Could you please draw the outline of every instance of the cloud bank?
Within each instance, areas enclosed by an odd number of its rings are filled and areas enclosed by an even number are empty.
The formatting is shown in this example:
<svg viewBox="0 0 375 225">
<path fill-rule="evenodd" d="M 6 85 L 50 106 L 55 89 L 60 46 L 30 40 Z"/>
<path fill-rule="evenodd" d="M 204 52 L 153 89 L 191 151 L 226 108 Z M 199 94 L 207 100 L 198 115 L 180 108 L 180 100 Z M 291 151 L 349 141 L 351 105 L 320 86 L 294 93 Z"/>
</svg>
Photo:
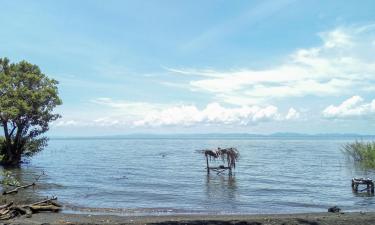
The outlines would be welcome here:
<svg viewBox="0 0 375 225">
<path fill-rule="evenodd" d="M 277 99 L 291 97 L 318 96 L 338 96 L 344 94 L 351 94 L 353 90 L 366 91 L 374 91 L 373 87 L 375 79 L 375 61 L 372 59 L 375 52 L 375 24 L 356 27 L 340 27 L 328 32 L 318 34 L 322 41 L 322 45 L 311 48 L 299 49 L 287 56 L 285 62 L 277 66 L 260 70 L 247 69 L 227 71 L 189 69 L 169 69 L 169 71 L 178 74 L 198 76 L 198 79 L 190 81 L 189 85 L 191 89 L 212 94 L 220 102 L 238 105 L 248 105 L 261 102 L 266 102 L 271 99 Z"/>
<path fill-rule="evenodd" d="M 300 117 L 300 113 L 295 108 L 290 108 L 288 112 L 283 115 L 276 106 L 271 105 L 259 106 L 225 107 L 216 102 L 210 103 L 201 109 L 194 105 L 190 104 L 163 105 L 141 102 L 115 101 L 110 98 L 99 98 L 91 101 L 92 103 L 106 108 L 108 113 L 104 116 L 83 120 L 75 120 L 71 119 L 65 120 L 60 120 L 52 125 L 59 127 L 70 126 L 84 126 L 88 127 L 95 126 L 103 127 L 110 126 L 154 127 L 167 126 L 182 126 L 182 127 L 203 125 L 205 126 L 214 125 L 227 126 L 225 125 L 248 126 L 252 126 L 264 122 L 290 120 L 295 120 Z"/>
<path fill-rule="evenodd" d="M 273 106 L 259 107 L 259 106 L 231 108 L 226 108 L 217 103 L 209 103 L 204 109 L 200 110 L 195 106 L 191 105 L 175 106 L 161 111 L 151 112 L 143 119 L 139 120 L 134 123 L 137 126 L 170 126 L 172 125 L 189 126 L 201 124 L 206 125 L 213 124 L 218 125 L 242 125 L 244 126 L 261 122 L 276 120 L 280 120 L 281 116 L 277 107 Z"/>
<path fill-rule="evenodd" d="M 353 118 L 361 118 L 366 117 L 371 115 L 375 115 L 375 99 L 368 103 L 364 102 L 363 98 L 359 96 L 354 96 L 344 101 L 339 105 L 335 106 L 336 105 L 331 105 L 324 109 L 323 112 L 323 116 L 326 118 L 338 119 Z"/>
</svg>

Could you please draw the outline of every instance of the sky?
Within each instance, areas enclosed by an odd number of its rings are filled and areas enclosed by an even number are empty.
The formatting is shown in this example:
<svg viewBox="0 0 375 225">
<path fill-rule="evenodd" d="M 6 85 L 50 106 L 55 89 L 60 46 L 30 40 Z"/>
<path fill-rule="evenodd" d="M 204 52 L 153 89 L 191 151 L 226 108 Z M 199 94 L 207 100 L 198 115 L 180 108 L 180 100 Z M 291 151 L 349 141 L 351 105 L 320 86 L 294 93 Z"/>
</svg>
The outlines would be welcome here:
<svg viewBox="0 0 375 225">
<path fill-rule="evenodd" d="M 370 1 L 267 0 L 256 1 L 192 0 L 181 1 L 167 0 L 100 0 L 61 1 L 37 0 L 0 0 L 0 57 L 7 57 L 13 62 L 26 60 L 39 66 L 46 75 L 59 81 L 59 93 L 64 103 L 55 110 L 63 117 L 52 123 L 49 136 L 64 136 L 116 135 L 138 133 L 249 133 L 268 134 L 277 132 L 320 133 L 346 133 L 375 134 L 375 1 Z"/>
</svg>

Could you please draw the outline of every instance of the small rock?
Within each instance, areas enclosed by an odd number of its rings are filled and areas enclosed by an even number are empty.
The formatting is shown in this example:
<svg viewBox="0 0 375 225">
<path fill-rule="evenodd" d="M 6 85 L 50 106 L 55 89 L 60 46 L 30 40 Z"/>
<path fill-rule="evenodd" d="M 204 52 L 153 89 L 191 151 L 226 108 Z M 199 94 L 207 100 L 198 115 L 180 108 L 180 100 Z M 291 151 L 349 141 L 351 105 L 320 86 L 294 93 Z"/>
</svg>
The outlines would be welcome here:
<svg viewBox="0 0 375 225">
<path fill-rule="evenodd" d="M 339 207 L 335 206 L 331 207 L 328 209 L 328 212 L 335 213 L 337 213 L 341 211 L 341 209 Z"/>
</svg>

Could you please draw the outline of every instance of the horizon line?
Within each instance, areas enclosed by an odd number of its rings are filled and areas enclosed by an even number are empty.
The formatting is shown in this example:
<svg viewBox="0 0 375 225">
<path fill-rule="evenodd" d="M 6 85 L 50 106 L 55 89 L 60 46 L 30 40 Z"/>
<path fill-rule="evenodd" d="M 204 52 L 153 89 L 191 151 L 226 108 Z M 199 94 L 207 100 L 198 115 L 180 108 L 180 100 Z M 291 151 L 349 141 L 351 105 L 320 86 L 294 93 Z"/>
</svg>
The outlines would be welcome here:
<svg viewBox="0 0 375 225">
<path fill-rule="evenodd" d="M 202 138 L 215 137 L 219 137 L 223 138 L 223 137 L 227 136 L 227 138 L 232 137 L 289 137 L 325 137 L 323 136 L 330 137 L 375 137 L 375 134 L 346 133 L 314 133 L 308 134 L 310 133 L 288 132 L 277 132 L 273 133 L 266 134 L 258 133 L 132 133 L 124 134 L 102 135 L 86 135 L 88 136 L 80 135 L 52 135 L 46 137 L 53 139 L 65 139 L 74 138 L 78 139 L 83 138 L 81 139 L 88 138 L 104 138 L 102 139 L 109 138 L 153 138 L 157 137 L 162 138 L 170 138 L 189 137 L 200 138 L 197 136 L 202 136 Z"/>
</svg>

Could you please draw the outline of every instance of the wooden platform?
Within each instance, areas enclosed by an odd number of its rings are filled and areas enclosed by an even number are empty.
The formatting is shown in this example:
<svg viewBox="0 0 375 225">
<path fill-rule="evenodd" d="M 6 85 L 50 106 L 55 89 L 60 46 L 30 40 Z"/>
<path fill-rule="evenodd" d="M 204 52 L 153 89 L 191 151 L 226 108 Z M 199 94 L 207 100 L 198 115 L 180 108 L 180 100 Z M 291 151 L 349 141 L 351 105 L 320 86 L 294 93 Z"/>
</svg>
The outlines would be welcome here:
<svg viewBox="0 0 375 225">
<path fill-rule="evenodd" d="M 220 174 L 226 171 L 227 170 L 229 170 L 229 174 L 233 173 L 232 172 L 232 168 L 231 167 L 227 167 L 220 165 L 222 166 L 214 167 L 208 167 L 207 170 L 208 168 L 207 172 L 208 170 L 208 174 L 210 170 L 214 171 L 218 174 Z"/>
<path fill-rule="evenodd" d="M 352 181 L 352 188 L 353 192 L 357 192 L 356 193 L 360 191 L 361 192 L 366 191 L 372 193 L 370 194 L 374 194 L 374 181 L 373 183 L 372 179 L 366 178 L 353 178 Z M 359 186 L 360 185 L 366 185 L 366 188 L 362 190 L 358 190 Z"/>
</svg>

